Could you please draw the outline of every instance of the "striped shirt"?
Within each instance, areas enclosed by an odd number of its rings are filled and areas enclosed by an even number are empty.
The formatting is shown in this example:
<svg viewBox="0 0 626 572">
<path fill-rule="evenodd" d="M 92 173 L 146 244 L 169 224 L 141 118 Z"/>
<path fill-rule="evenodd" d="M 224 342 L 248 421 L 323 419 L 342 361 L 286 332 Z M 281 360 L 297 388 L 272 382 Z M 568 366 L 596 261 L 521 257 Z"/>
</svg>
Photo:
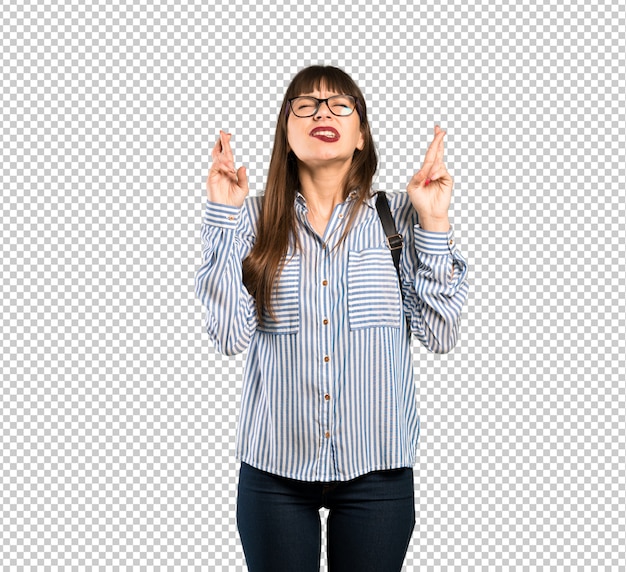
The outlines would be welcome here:
<svg viewBox="0 0 626 572">
<path fill-rule="evenodd" d="M 452 228 L 447 232 L 432 232 L 421 229 L 407 193 L 387 193 L 398 231 L 404 238 L 401 261 L 402 297 L 396 270 L 375 205 L 376 194 L 361 206 L 343 242 L 336 248 L 348 218 L 350 204 L 355 198 L 354 192 L 334 209 L 323 238 L 308 223 L 306 200 L 298 193 L 295 206 L 301 250 L 289 249 L 273 293 L 275 317 L 259 321 L 255 303 L 242 282 L 242 262 L 254 244 L 262 197 L 248 197 L 241 208 L 206 202 L 201 229 L 203 262 L 195 276 L 196 293 L 205 308 L 205 327 L 218 352 L 231 356 L 247 350 L 237 441 L 237 459 L 272 474 L 307 481 L 344 481 L 372 471 L 414 466 L 420 426 L 416 402 L 412 359 L 405 315 L 409 317 L 411 333 L 431 352 L 449 352 L 456 343 L 461 312 L 468 292 L 467 264 L 457 248 Z"/>
</svg>

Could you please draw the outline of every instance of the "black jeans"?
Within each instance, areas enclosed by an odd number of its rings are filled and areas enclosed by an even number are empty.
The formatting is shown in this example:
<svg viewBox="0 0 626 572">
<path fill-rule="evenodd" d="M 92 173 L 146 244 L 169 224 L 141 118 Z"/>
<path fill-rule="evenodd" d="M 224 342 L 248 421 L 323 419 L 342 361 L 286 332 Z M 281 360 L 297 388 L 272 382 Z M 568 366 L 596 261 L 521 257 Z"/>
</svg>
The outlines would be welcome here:
<svg viewBox="0 0 626 572">
<path fill-rule="evenodd" d="M 284 478 L 256 469 L 242 462 L 240 471 L 237 505 L 237 522 L 249 572 L 319 572 L 321 545 L 320 507 L 329 509 L 327 525 L 329 572 L 396 572 L 401 570 L 415 522 L 413 470 L 409 468 L 373 472 L 353 480 L 342 482 L 306 482 Z"/>
</svg>

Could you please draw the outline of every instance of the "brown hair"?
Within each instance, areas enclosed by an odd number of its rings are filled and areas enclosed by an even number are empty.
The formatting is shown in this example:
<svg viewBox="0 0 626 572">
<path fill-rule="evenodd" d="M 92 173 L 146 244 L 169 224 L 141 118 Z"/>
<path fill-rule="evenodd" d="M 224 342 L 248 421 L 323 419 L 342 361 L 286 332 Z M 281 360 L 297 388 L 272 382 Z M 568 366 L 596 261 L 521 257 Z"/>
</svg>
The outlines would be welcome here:
<svg viewBox="0 0 626 572">
<path fill-rule="evenodd" d="M 256 241 L 250 253 L 243 262 L 244 283 L 257 304 L 259 319 L 262 319 L 264 309 L 272 316 L 271 297 L 275 281 L 279 274 L 281 263 L 287 252 L 291 239 L 299 249 L 294 203 L 300 185 L 297 160 L 293 152 L 289 150 L 287 135 L 287 122 L 289 114 L 289 99 L 325 87 L 329 90 L 355 97 L 357 104 L 356 110 L 360 117 L 360 126 L 364 139 L 363 149 L 354 151 L 351 167 L 347 173 L 343 187 L 344 201 L 352 190 L 357 190 L 357 196 L 352 205 L 342 240 L 350 227 L 359 206 L 369 197 L 372 181 L 377 168 L 377 157 L 367 117 L 366 106 L 363 94 L 353 80 L 341 69 L 330 66 L 310 66 L 297 73 L 286 90 L 278 119 L 265 192 L 257 230 Z"/>
</svg>

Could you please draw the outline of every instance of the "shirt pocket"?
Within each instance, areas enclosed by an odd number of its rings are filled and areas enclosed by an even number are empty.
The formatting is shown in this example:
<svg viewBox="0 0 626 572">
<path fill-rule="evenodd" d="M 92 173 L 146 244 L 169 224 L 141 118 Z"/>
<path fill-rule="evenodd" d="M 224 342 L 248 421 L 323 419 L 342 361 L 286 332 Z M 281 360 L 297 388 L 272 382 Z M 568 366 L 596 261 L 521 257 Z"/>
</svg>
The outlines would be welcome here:
<svg viewBox="0 0 626 572">
<path fill-rule="evenodd" d="M 351 330 L 375 327 L 387 327 L 400 328 L 402 317 L 401 299 L 397 273 L 390 252 L 388 248 L 373 248 L 360 251 L 350 251 L 348 257 L 348 317 Z"/>
<path fill-rule="evenodd" d="M 263 332 L 273 334 L 292 334 L 298 332 L 300 323 L 299 301 L 300 297 L 301 258 L 299 253 L 295 253 L 285 259 L 286 261 L 274 285 L 274 291 L 272 295 L 272 308 L 274 312 L 274 319 L 264 310 L 262 324 L 257 328 Z"/>
</svg>

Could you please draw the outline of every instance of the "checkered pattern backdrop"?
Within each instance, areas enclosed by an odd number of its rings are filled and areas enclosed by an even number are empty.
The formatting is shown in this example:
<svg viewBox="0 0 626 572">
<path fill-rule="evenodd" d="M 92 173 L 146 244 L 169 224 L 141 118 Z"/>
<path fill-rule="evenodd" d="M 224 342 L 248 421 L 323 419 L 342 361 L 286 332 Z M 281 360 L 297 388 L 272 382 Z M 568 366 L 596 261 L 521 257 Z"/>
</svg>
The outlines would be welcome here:
<svg viewBox="0 0 626 572">
<path fill-rule="evenodd" d="M 237 470 L 234 447 L 244 357 L 216 356 L 202 327 L 202 309 L 194 294 L 193 277 L 201 259 L 200 226 L 210 154 L 220 127 L 232 132 L 237 165 L 248 165 L 253 193 L 261 193 L 267 171 L 276 116 L 287 83 L 300 68 L 313 63 L 335 64 L 350 72 L 366 95 L 380 158 L 378 189 L 401 190 L 419 167 L 437 122 L 447 131 L 445 161 L 456 182 L 451 216 L 460 246 L 471 264 L 471 289 L 457 349 L 442 357 L 414 348 L 422 431 L 416 475 L 417 526 L 406 558 L 406 570 L 626 570 L 626 304 L 624 300 L 626 207 L 626 10 L 616 2 L 480 2 L 367 2 L 256 2 L 28 1 L 1 5 L 2 324 L 0 418 L 0 560 L 2 570 L 246 570 L 235 522 Z"/>
</svg>

